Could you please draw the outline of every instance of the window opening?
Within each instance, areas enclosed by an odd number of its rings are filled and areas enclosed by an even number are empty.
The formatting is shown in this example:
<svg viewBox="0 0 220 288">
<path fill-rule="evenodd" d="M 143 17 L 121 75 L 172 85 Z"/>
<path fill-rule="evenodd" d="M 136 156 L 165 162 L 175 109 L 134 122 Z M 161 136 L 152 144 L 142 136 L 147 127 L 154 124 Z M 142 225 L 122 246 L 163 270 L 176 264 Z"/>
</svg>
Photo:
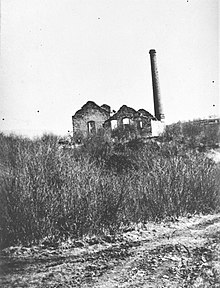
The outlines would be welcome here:
<svg viewBox="0 0 220 288">
<path fill-rule="evenodd" d="M 117 128 L 117 120 L 111 120 L 111 129 L 113 130 Z"/>
<path fill-rule="evenodd" d="M 122 122 L 124 126 L 125 125 L 129 125 L 130 123 L 130 119 L 128 118 L 123 118 Z"/>
<path fill-rule="evenodd" d="M 138 122 L 138 126 L 141 130 L 143 128 L 143 124 L 142 120 L 139 120 Z"/>
<path fill-rule="evenodd" d="M 95 134 L 96 130 L 95 125 L 95 121 L 91 121 L 87 122 L 88 133 L 91 134 Z"/>
</svg>

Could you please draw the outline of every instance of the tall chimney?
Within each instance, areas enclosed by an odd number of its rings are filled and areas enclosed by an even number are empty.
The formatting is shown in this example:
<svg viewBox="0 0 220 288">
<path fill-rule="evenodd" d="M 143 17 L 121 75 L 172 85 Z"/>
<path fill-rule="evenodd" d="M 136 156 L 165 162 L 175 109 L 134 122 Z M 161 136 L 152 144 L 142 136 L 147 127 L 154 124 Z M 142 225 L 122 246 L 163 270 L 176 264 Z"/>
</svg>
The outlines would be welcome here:
<svg viewBox="0 0 220 288">
<path fill-rule="evenodd" d="M 149 52 L 151 61 L 152 80 L 153 91 L 154 105 L 155 116 L 159 121 L 163 121 L 165 117 L 163 113 L 163 109 L 161 100 L 161 96 L 159 82 L 159 78 L 157 64 L 156 55 L 156 51 L 153 49 L 152 48 Z"/>
</svg>

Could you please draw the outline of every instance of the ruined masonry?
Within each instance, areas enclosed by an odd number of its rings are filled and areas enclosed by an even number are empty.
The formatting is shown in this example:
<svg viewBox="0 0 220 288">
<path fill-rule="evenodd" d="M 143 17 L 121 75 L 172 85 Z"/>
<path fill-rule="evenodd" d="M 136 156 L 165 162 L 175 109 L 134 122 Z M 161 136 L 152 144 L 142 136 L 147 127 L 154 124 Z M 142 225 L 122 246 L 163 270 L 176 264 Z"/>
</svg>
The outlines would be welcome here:
<svg viewBox="0 0 220 288">
<path fill-rule="evenodd" d="M 88 101 L 85 105 L 72 116 L 73 134 L 80 134 L 80 133 L 84 136 L 95 134 L 100 128 L 104 128 L 110 132 L 118 128 L 122 128 L 130 126 L 133 128 L 137 137 L 151 137 L 158 136 L 165 128 L 163 108 L 162 107 L 161 97 L 158 72 L 156 58 L 156 50 L 150 50 L 151 69 L 152 75 L 153 96 L 154 102 L 154 108 L 155 116 L 151 115 L 149 112 L 144 109 L 140 109 L 137 111 L 125 105 L 122 106 L 116 113 L 112 113 L 109 105 L 105 104 L 100 106 L 92 101 Z"/>
</svg>

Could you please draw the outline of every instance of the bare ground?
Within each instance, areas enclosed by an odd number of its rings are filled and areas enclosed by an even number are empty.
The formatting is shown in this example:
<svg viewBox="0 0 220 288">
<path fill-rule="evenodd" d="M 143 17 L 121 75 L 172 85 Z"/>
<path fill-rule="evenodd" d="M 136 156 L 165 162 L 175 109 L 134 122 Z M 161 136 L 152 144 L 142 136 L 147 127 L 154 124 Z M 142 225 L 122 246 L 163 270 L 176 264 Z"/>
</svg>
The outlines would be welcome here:
<svg viewBox="0 0 220 288">
<path fill-rule="evenodd" d="M 0 264 L 1 278 L 0 287 L 95 287 L 99 288 L 104 287 L 130 287 L 220 287 L 220 214 L 199 216 L 181 218 L 177 221 L 157 224 L 151 223 L 136 226 L 126 230 L 122 234 L 115 237 L 108 236 L 101 238 L 94 237 L 85 239 L 81 241 L 67 241 L 56 247 L 51 247 L 45 242 L 38 246 L 26 247 L 11 247 L 1 251 L 1 260 Z"/>
</svg>

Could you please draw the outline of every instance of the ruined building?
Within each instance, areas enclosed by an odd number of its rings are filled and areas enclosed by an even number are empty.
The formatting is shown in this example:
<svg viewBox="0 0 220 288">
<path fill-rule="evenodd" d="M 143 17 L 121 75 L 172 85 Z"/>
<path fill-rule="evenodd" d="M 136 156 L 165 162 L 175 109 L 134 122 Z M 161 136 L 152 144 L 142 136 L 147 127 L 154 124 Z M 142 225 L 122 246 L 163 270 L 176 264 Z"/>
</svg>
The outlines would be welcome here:
<svg viewBox="0 0 220 288">
<path fill-rule="evenodd" d="M 122 106 L 117 112 L 112 114 L 110 106 L 106 104 L 99 106 L 95 103 L 91 101 L 89 101 L 79 110 L 72 116 L 73 134 L 80 133 L 85 136 L 93 134 L 97 132 L 100 128 L 104 128 L 110 132 L 116 129 L 130 126 L 134 130 L 137 137 L 145 137 L 158 136 L 163 130 L 165 126 L 164 121 L 164 116 L 162 107 L 158 73 L 156 59 L 156 50 L 150 50 L 151 67 L 152 77 L 153 94 L 154 104 L 154 110 L 155 114 L 154 116 L 144 109 L 136 110 L 125 105 Z"/>
</svg>

